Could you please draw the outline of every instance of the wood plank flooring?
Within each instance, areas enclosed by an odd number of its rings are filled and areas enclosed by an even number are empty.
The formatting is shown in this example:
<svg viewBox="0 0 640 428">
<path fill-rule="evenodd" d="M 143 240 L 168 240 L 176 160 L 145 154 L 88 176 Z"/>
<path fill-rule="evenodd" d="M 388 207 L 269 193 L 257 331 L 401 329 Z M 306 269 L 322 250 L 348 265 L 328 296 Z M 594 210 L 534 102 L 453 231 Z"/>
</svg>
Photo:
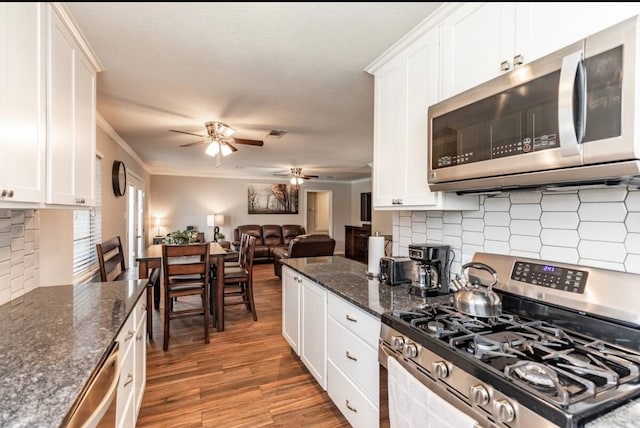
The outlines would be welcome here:
<svg viewBox="0 0 640 428">
<path fill-rule="evenodd" d="M 147 383 L 136 427 L 219 427 L 292 427 L 303 428 L 310 427 L 329 428 L 350 426 L 281 335 L 281 281 L 274 275 L 271 263 L 254 266 L 254 289 L 258 322 L 254 321 L 244 305 L 225 307 L 225 331 L 219 333 L 212 329 L 210 344 L 205 345 L 201 317 L 172 321 L 168 352 L 162 352 L 162 318 L 158 311 L 154 311 L 154 341 L 149 343 L 147 349 Z M 186 305 L 198 303 L 182 297 L 177 304 Z"/>
</svg>

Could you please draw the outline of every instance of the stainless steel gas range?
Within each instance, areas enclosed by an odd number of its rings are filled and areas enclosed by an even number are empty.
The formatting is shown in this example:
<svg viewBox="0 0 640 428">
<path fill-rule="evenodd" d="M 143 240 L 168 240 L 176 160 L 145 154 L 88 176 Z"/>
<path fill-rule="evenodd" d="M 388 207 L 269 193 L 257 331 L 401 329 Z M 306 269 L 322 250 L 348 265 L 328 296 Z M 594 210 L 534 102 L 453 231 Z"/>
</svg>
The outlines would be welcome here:
<svg viewBox="0 0 640 428">
<path fill-rule="evenodd" d="M 383 314 L 379 351 L 379 362 L 386 367 L 388 358 L 393 358 L 424 386 L 484 427 L 580 427 L 640 396 L 640 276 L 602 269 L 477 252 L 472 260 L 494 267 L 499 281 L 493 288 L 502 300 L 502 315 L 489 318 L 473 317 L 458 311 L 452 306 L 453 299 L 442 297 L 417 301 L 415 307 Z M 491 282 L 485 270 L 471 269 L 469 277 L 484 284 Z"/>
</svg>

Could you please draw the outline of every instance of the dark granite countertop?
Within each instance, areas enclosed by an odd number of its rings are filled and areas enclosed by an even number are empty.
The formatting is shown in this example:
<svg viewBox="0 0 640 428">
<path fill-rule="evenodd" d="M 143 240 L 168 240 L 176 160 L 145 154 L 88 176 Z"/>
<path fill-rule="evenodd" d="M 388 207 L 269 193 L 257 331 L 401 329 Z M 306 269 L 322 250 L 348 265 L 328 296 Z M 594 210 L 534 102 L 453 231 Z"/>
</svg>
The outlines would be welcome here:
<svg viewBox="0 0 640 428">
<path fill-rule="evenodd" d="M 78 398 L 87 382 L 105 359 L 120 330 L 145 288 L 146 282 L 137 280 L 48 287 L 40 287 L 0 307 L 0 427 L 59 427 Z"/>
<path fill-rule="evenodd" d="M 390 286 L 382 284 L 376 279 L 369 279 L 366 275 L 367 265 L 359 262 L 338 256 L 320 257 L 283 259 L 283 263 L 312 280 L 363 309 L 379 318 L 382 313 L 397 309 L 410 309 L 423 301 L 418 301 L 412 296 L 408 294 L 408 287 L 404 285 Z M 587 424 L 584 428 L 628 428 L 637 427 L 640 420 L 640 400 L 635 400 Z M 429 299 L 449 299 L 445 295 Z"/>
<path fill-rule="evenodd" d="M 379 282 L 377 278 L 370 278 L 366 276 L 367 265 L 356 261 L 339 256 L 330 256 L 326 257 L 317 257 L 284 259 L 283 263 L 289 266 L 298 272 L 375 316 L 379 318 L 383 313 L 398 309 L 407 309 L 414 308 L 419 304 L 423 303 L 424 299 L 417 299 L 409 294 L 407 285 L 388 286 Z M 447 296 L 434 298 L 437 299 L 448 299 Z"/>
</svg>

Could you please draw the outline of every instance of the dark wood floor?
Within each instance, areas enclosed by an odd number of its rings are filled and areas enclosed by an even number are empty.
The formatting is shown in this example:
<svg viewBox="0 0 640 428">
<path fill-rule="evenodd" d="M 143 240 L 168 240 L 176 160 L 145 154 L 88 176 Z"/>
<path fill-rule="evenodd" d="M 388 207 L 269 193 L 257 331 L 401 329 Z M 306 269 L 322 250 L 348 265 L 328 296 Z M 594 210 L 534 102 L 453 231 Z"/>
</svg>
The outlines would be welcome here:
<svg viewBox="0 0 640 428">
<path fill-rule="evenodd" d="M 258 321 L 254 322 L 250 314 L 243 305 L 227 307 L 225 317 L 225 331 L 220 333 L 212 329 L 210 344 L 204 345 L 202 317 L 172 321 L 168 352 L 162 352 L 162 317 L 154 310 L 154 340 L 147 347 L 147 384 L 137 423 L 138 427 L 328 427 L 349 427 L 348 423 L 282 337 L 281 330 L 281 281 L 274 275 L 271 263 L 254 266 L 254 288 Z M 196 303 L 181 298 L 178 304 L 187 305 Z"/>
</svg>

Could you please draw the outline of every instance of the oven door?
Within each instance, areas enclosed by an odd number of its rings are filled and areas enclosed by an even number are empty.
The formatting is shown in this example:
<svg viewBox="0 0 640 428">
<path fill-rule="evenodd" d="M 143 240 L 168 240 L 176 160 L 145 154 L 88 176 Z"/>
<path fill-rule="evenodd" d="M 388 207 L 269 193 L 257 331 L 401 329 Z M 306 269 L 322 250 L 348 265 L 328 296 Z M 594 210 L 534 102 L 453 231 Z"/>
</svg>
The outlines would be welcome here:
<svg viewBox="0 0 640 428">
<path fill-rule="evenodd" d="M 422 380 L 426 375 L 389 348 L 382 342 L 379 347 L 379 363 L 387 368 L 388 408 L 390 424 L 391 428 L 409 428 L 419 426 L 427 428 L 477 428 L 482 427 L 475 420 L 428 388 Z M 465 406 L 464 402 L 459 404 Z"/>
</svg>

